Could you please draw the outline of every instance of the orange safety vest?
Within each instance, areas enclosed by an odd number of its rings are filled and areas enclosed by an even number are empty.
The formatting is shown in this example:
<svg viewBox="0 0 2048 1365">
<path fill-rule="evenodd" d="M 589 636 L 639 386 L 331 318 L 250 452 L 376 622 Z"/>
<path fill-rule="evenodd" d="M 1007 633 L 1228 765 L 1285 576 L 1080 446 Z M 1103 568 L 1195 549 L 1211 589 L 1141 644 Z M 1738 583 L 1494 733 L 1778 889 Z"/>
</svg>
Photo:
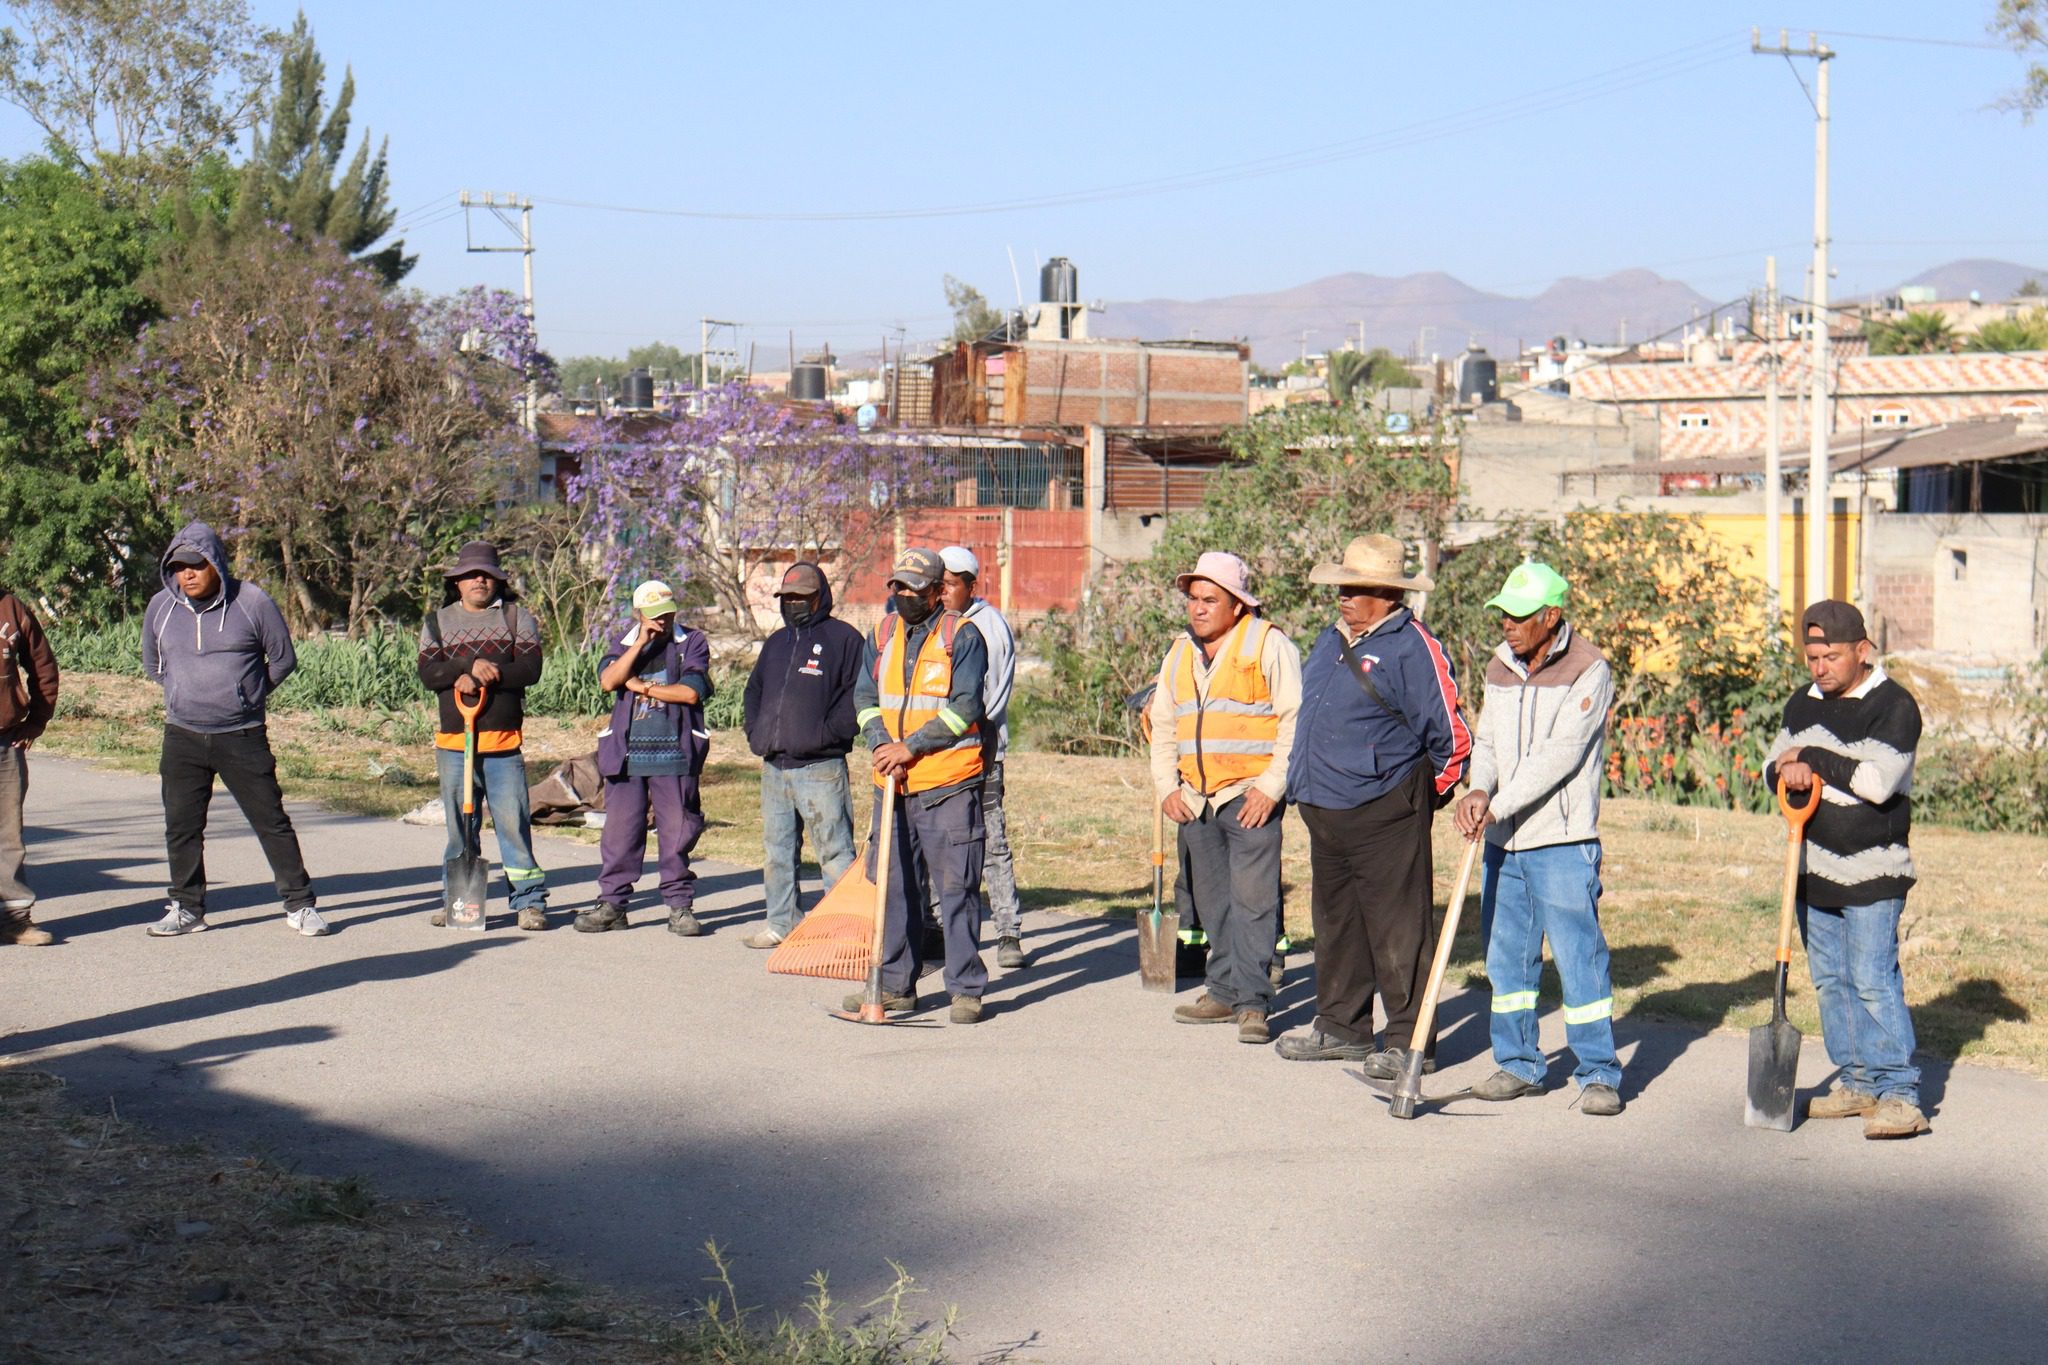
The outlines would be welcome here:
<svg viewBox="0 0 2048 1365">
<path fill-rule="evenodd" d="M 903 646 L 907 633 L 894 613 L 886 614 L 878 628 L 876 680 L 882 721 L 892 740 L 901 740 L 943 715 L 950 730 L 956 727 L 947 705 L 952 683 L 952 644 L 961 615 L 947 611 L 926 637 L 917 656 L 907 694 L 904 690 Z M 906 774 L 904 793 L 911 794 L 946 787 L 978 777 L 983 771 L 981 738 L 978 723 L 958 730 L 950 746 L 915 758 Z M 873 779 L 878 789 L 885 783 L 878 772 Z"/>
<path fill-rule="evenodd" d="M 1206 796 L 1261 775 L 1272 762 L 1280 723 L 1259 661 L 1270 623 L 1246 614 L 1218 646 L 1205 697 L 1197 686 L 1195 655 L 1199 646 L 1185 634 L 1177 640 L 1167 663 L 1175 709 L 1181 780 Z"/>
</svg>

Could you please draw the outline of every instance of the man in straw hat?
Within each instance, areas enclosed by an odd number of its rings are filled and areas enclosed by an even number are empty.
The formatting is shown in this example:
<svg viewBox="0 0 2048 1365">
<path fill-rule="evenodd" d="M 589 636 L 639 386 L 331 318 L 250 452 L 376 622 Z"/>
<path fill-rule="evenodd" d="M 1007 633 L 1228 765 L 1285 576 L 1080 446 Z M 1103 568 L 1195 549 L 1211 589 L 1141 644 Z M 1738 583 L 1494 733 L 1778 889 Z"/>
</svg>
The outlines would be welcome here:
<svg viewBox="0 0 2048 1365">
<path fill-rule="evenodd" d="M 1259 600 L 1248 591 L 1246 565 L 1234 554 L 1210 550 L 1174 581 L 1186 596 L 1188 631 L 1165 655 L 1151 702 L 1150 755 L 1155 790 L 1165 816 L 1175 822 L 1183 864 L 1190 872 L 1210 944 L 1204 993 L 1173 1012 L 1180 1023 L 1237 1023 L 1239 1042 L 1269 1042 L 1270 973 L 1281 906 L 1282 819 L 1301 696 L 1301 664 L 1293 641 L 1258 616 Z"/>
<path fill-rule="evenodd" d="M 1281 1038 L 1276 1049 L 1288 1060 L 1358 1060 L 1369 1075 L 1389 1080 L 1403 1069 L 1433 949 L 1430 825 L 1433 813 L 1463 775 L 1471 744 L 1449 658 L 1438 640 L 1403 603 L 1405 592 L 1431 590 L 1429 577 L 1405 574 L 1403 543 L 1383 534 L 1352 539 L 1339 562 L 1314 565 L 1310 581 L 1337 588 L 1337 621 L 1318 636 L 1305 666 L 1296 760 L 1289 770 L 1288 792 L 1310 832 L 1318 1014 L 1309 1033 Z M 1387 1011 L 1388 1047 L 1375 1052 L 1373 1004 L 1376 989 Z"/>
<path fill-rule="evenodd" d="M 1565 1025 L 1586 1116 L 1620 1115 L 1621 1070 L 1613 1034 L 1609 951 L 1598 917 L 1601 853 L 1598 825 L 1602 764 L 1614 683 L 1604 655 L 1564 620 L 1567 581 L 1548 565 L 1532 562 L 1519 565 L 1485 607 L 1501 613 L 1504 640 L 1488 663 L 1472 755 L 1471 790 L 1457 805 L 1454 818 L 1461 835 L 1487 840 L 1482 911 L 1491 997 L 1491 1041 L 1497 1071 L 1473 1088 L 1477 1098 L 1501 1102 L 1543 1090 L 1548 1063 L 1538 1036 L 1536 1003 L 1546 937 L 1563 986 Z"/>
</svg>

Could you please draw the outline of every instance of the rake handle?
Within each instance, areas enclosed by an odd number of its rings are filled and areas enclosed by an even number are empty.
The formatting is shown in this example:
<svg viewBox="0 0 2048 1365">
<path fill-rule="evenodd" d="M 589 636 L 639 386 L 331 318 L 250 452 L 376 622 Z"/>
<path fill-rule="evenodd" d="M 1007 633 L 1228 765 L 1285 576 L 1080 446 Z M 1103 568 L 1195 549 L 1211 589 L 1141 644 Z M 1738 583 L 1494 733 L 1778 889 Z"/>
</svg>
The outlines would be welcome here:
<svg viewBox="0 0 2048 1365">
<path fill-rule="evenodd" d="M 871 953 L 860 1016 L 861 1023 L 885 1023 L 885 1013 L 882 1008 L 882 985 L 881 978 L 887 902 L 893 853 L 894 820 L 897 794 L 895 778 L 886 778 L 882 789 L 876 859 L 875 894 Z M 915 931 L 906 916 L 906 933 Z"/>
</svg>

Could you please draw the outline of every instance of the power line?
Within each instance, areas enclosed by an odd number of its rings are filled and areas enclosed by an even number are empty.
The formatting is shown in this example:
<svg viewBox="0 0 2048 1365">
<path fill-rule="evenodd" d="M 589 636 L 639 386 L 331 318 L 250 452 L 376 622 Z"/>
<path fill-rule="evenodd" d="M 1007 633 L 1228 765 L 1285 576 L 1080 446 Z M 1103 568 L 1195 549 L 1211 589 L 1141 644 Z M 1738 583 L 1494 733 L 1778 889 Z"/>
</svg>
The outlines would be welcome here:
<svg viewBox="0 0 2048 1365">
<path fill-rule="evenodd" d="M 1916 45 L 1998 51 L 2005 52 L 2011 50 L 2007 44 L 1994 41 L 1947 39 L 1921 36 L 1857 32 L 1801 25 L 1788 26 L 1792 31 L 1825 34 L 1833 37 Z"/>
</svg>

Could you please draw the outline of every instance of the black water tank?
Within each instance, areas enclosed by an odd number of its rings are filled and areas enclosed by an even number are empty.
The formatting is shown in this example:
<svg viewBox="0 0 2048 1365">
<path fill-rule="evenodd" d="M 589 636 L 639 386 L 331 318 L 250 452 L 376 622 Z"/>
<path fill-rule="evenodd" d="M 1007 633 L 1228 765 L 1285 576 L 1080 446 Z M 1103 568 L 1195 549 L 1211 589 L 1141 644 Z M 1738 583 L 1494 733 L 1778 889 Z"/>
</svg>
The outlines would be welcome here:
<svg viewBox="0 0 2048 1365">
<path fill-rule="evenodd" d="M 631 410 L 651 410 L 654 405 L 653 381 L 647 368 L 636 368 L 625 375 L 623 381 L 622 406 Z"/>
<path fill-rule="evenodd" d="M 796 364 L 792 372 L 789 387 L 789 396 L 796 400 L 822 402 L 826 399 L 827 381 L 827 372 L 824 364 L 814 361 L 804 361 Z"/>
<path fill-rule="evenodd" d="M 1481 404 L 1497 400 L 1497 363 L 1482 347 L 1474 346 L 1459 357 L 1457 365 L 1457 394 L 1459 404 Z"/>
<path fill-rule="evenodd" d="M 1041 302 L 1076 304 L 1079 300 L 1077 269 L 1066 257 L 1053 257 L 1041 267 Z"/>
</svg>

